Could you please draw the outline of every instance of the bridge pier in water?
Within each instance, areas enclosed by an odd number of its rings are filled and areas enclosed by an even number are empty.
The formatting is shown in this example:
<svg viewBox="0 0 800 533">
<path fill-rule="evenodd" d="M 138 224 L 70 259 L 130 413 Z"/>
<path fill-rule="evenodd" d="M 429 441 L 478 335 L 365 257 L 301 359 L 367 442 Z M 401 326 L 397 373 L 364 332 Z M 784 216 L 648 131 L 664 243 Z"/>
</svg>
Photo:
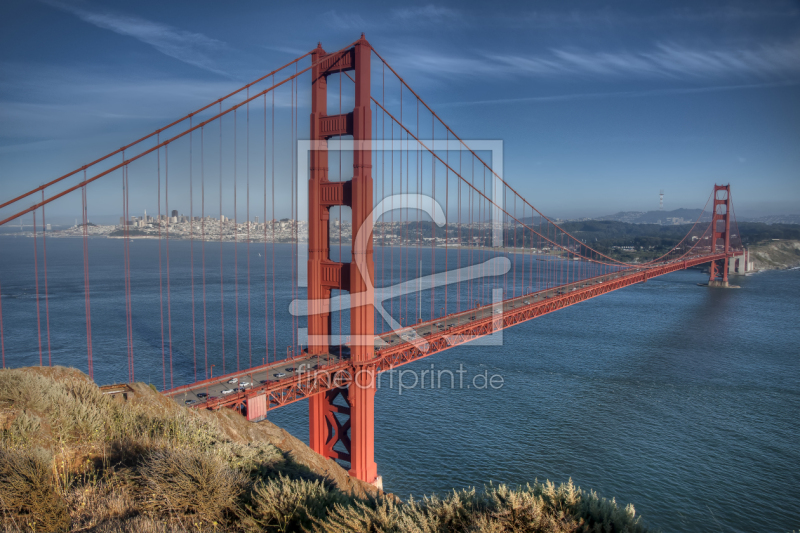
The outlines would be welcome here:
<svg viewBox="0 0 800 533">
<path fill-rule="evenodd" d="M 366 363 L 374 358 L 374 275 L 372 225 L 373 192 L 371 138 L 370 65 L 371 47 L 363 36 L 350 50 L 327 55 L 320 45 L 312 53 L 312 110 L 310 120 L 311 159 L 309 183 L 309 230 L 308 299 L 313 302 L 308 319 L 308 352 L 312 355 L 329 354 L 332 334 L 330 300 L 332 290 L 349 291 L 351 295 L 350 319 L 351 359 L 354 369 L 351 385 L 319 393 L 310 398 L 309 413 L 310 447 L 323 456 L 350 462 L 350 475 L 370 483 L 381 485 L 374 459 L 374 399 L 376 387 L 374 365 Z M 330 208 L 334 206 L 350 206 L 352 214 L 352 247 L 350 263 L 335 262 L 330 259 Z M 354 142 L 353 157 L 353 178 L 348 181 L 331 182 L 328 178 L 327 139 L 351 134 Z M 327 75 L 355 71 L 355 105 L 352 112 L 339 115 L 327 115 Z"/>
<path fill-rule="evenodd" d="M 718 241 L 722 238 L 726 257 L 717 261 L 711 261 L 709 268 L 709 287 L 729 287 L 728 277 L 729 271 L 729 258 L 726 254 L 730 254 L 730 184 L 726 185 L 715 185 L 713 196 L 713 208 L 711 226 L 711 241 L 710 245 L 711 253 L 715 252 L 718 245 Z"/>
</svg>

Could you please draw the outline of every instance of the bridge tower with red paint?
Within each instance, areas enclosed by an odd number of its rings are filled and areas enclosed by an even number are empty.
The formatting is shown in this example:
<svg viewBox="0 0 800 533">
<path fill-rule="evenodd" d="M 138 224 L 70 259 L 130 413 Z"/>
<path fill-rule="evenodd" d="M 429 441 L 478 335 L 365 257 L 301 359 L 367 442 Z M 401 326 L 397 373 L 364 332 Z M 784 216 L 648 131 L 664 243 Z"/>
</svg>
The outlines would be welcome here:
<svg viewBox="0 0 800 533">
<path fill-rule="evenodd" d="M 716 253 L 719 245 L 719 241 L 723 240 L 722 244 L 726 258 L 721 260 L 721 267 L 718 268 L 717 261 L 711 261 L 709 269 L 710 275 L 709 282 L 709 286 L 728 286 L 728 258 L 727 256 L 730 252 L 730 214 L 731 210 L 730 185 L 715 185 L 713 199 L 713 211 L 711 225 L 711 236 L 710 253 Z M 721 273 L 722 280 L 717 279 Z"/>
<path fill-rule="evenodd" d="M 308 318 L 308 350 L 311 355 L 329 354 L 332 334 L 330 300 L 332 290 L 349 291 L 351 296 L 350 321 L 350 349 L 354 375 L 350 386 L 319 393 L 310 398 L 309 415 L 310 447 L 323 456 L 350 462 L 350 475 L 371 483 L 379 483 L 374 455 L 374 419 L 375 367 L 365 363 L 374 357 L 374 272 L 372 236 L 373 181 L 372 177 L 370 77 L 371 47 L 363 35 L 351 49 L 327 55 L 320 45 L 312 52 L 312 109 L 310 121 L 309 233 L 308 278 L 308 300 L 312 302 Z M 349 206 L 352 212 L 352 250 L 350 263 L 335 262 L 330 259 L 330 207 Z M 353 175 L 351 180 L 333 182 L 328 179 L 328 139 L 352 134 L 353 142 Z M 355 105 L 352 112 L 334 115 L 327 114 L 328 75 L 354 71 L 355 83 Z M 364 282 L 367 275 L 371 283 Z"/>
</svg>

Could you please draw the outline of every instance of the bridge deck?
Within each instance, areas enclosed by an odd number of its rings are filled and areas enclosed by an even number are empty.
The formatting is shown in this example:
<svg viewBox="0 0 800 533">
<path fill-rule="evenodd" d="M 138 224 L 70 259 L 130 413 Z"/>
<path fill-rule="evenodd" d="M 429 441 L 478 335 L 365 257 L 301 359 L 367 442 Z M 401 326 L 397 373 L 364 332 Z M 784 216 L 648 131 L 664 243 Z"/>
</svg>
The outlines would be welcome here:
<svg viewBox="0 0 800 533">
<path fill-rule="evenodd" d="M 626 270 L 582 280 L 522 296 L 511 298 L 495 304 L 470 309 L 376 336 L 375 358 L 364 363 L 373 365 L 379 373 L 493 333 L 497 331 L 609 292 L 665 274 L 727 257 L 722 253 L 687 258 L 677 261 Z M 351 381 L 354 368 L 346 348 L 342 352 L 317 357 L 304 354 L 165 391 L 178 402 L 198 407 L 215 409 L 220 407 L 245 405 L 247 400 L 256 396 L 267 395 L 269 409 L 300 400 L 327 389 L 347 385 Z M 239 385 L 244 382 L 248 384 L 243 388 Z"/>
</svg>

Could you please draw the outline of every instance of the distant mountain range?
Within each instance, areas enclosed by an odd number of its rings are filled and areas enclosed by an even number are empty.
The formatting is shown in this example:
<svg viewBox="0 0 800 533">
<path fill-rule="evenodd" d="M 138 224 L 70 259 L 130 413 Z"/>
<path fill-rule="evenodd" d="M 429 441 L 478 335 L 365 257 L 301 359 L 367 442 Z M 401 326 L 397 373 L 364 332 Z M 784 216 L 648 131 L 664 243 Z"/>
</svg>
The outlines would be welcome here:
<svg viewBox="0 0 800 533">
<path fill-rule="evenodd" d="M 686 209 L 682 208 L 670 211 L 655 211 L 641 212 L 635 211 L 623 212 L 596 218 L 596 220 L 602 220 L 615 221 L 638 224 L 660 224 L 664 225 L 685 224 L 693 224 L 700 216 L 703 210 L 697 209 Z M 800 215 L 769 215 L 758 217 L 736 217 L 741 222 L 760 222 L 768 224 L 800 224 Z M 707 212 L 703 215 L 702 220 L 710 220 L 711 212 Z"/>
</svg>

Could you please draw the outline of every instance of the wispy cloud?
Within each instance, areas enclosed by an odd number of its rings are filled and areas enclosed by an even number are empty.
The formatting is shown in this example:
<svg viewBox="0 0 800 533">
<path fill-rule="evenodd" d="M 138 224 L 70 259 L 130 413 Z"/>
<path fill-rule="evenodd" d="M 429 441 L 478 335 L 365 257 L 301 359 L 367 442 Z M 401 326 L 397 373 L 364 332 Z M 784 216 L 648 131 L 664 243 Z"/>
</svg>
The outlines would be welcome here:
<svg viewBox="0 0 800 533">
<path fill-rule="evenodd" d="M 578 49 L 555 48 L 539 55 L 495 54 L 486 54 L 470 57 L 424 53 L 409 54 L 413 61 L 400 60 L 405 68 L 418 70 L 430 75 L 439 76 L 490 75 L 528 77 L 549 77 L 586 76 L 610 78 L 715 79 L 727 77 L 747 77 L 770 78 L 800 75 L 800 39 L 787 43 L 767 45 L 751 48 L 737 48 L 701 50 L 674 44 L 659 44 L 650 50 L 634 52 L 629 51 L 597 52 Z"/>
<path fill-rule="evenodd" d="M 323 14 L 321 18 L 328 26 L 339 29 L 352 29 L 360 31 L 366 31 L 366 29 L 372 26 L 360 15 L 356 13 L 341 13 L 335 10 L 331 10 Z"/>
<path fill-rule="evenodd" d="M 309 51 L 300 48 L 285 46 L 264 46 L 265 49 L 282 53 L 297 57 L 301 56 Z"/>
<path fill-rule="evenodd" d="M 200 107 L 231 91 L 236 85 L 226 80 L 201 80 L 181 78 L 168 78 L 161 75 L 111 72 L 101 68 L 73 67 L 12 63 L 0 63 L 0 140 L 35 140 L 61 138 L 96 133 L 111 125 L 124 129 L 128 124 L 166 122 Z"/>
<path fill-rule="evenodd" d="M 454 102 L 446 102 L 435 105 L 437 107 L 460 107 L 494 105 L 526 103 L 539 103 L 565 101 L 605 99 L 609 98 L 642 97 L 664 95 L 696 94 L 770 88 L 796 86 L 800 86 L 800 81 L 787 81 L 785 82 L 730 85 L 719 85 L 704 87 L 676 88 L 635 91 L 621 91 L 586 93 L 579 93 L 512 98 L 494 99 Z"/>
<path fill-rule="evenodd" d="M 0 62 L 0 143 L 9 140 L 32 141 L 98 133 L 108 127 L 120 129 L 158 126 L 196 110 L 235 90 L 240 84 L 226 79 L 201 79 L 167 76 L 157 72 L 115 72 L 103 67 L 82 67 Z M 289 90 L 277 90 L 275 97 L 275 108 L 288 108 L 294 103 Z M 217 112 L 215 107 L 197 116 L 195 120 L 205 120 Z M 307 88 L 301 86 L 299 101 L 308 101 Z M 241 101 L 246 93 L 242 92 L 229 103 Z M 267 83 L 254 86 L 254 91 L 266 89 Z M 263 100 L 258 99 L 252 106 L 261 107 Z"/>
<path fill-rule="evenodd" d="M 319 18 L 326 26 L 338 29 L 360 31 L 364 32 L 378 30 L 395 31 L 400 27 L 407 29 L 414 26 L 423 27 L 434 24 L 441 28 L 449 24 L 462 23 L 466 21 L 464 14 L 458 10 L 433 4 L 429 4 L 424 6 L 395 8 L 389 10 L 388 15 L 374 16 L 365 17 L 358 13 L 335 10 L 331 10 L 324 13 Z"/>
<path fill-rule="evenodd" d="M 690 8 L 675 8 L 665 5 L 663 9 L 654 9 L 641 12 L 621 11 L 606 7 L 594 9 L 544 10 L 534 10 L 518 13 L 513 16 L 500 16 L 504 23 L 514 27 L 533 27 L 547 29 L 579 28 L 594 29 L 598 27 L 608 27 L 674 24 L 736 23 L 794 19 L 800 17 L 800 10 L 794 2 L 775 2 L 770 5 L 765 2 L 744 6 L 731 5 L 707 7 L 694 5 Z"/>
<path fill-rule="evenodd" d="M 460 11 L 446 7 L 429 4 L 424 6 L 396 8 L 391 10 L 392 16 L 400 21 L 430 23 L 439 23 L 451 21 L 462 21 L 463 15 Z"/>
<path fill-rule="evenodd" d="M 227 48 L 225 43 L 198 33 L 190 32 L 157 22 L 134 16 L 104 11 L 94 11 L 56 0 L 42 0 L 47 4 L 73 14 L 85 22 L 118 34 L 132 37 L 153 47 L 163 54 L 183 62 L 217 74 L 227 75 L 209 55 Z"/>
</svg>

